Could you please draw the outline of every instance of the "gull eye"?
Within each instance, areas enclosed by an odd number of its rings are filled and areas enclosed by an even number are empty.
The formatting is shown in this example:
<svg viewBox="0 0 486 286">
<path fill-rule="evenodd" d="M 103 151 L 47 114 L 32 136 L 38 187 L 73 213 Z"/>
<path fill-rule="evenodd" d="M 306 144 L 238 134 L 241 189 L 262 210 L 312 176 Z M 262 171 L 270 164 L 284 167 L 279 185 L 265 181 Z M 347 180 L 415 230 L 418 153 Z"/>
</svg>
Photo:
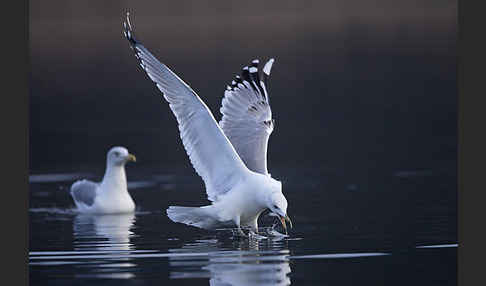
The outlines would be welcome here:
<svg viewBox="0 0 486 286">
<path fill-rule="evenodd" d="M 274 208 L 278 210 L 279 209 L 278 206 L 274 205 L 273 206 Z"/>
<path fill-rule="evenodd" d="M 118 152 L 113 153 L 116 155 L 114 156 L 119 156 L 121 154 Z"/>
</svg>

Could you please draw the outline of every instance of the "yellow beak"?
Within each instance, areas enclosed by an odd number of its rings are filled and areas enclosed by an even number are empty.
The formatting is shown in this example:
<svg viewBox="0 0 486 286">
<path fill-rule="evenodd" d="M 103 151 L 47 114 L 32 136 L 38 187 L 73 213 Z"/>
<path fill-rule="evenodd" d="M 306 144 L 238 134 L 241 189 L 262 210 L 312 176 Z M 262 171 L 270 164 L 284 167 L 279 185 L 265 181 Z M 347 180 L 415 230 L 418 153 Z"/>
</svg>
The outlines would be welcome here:
<svg viewBox="0 0 486 286">
<path fill-rule="evenodd" d="M 128 156 L 127 161 L 136 162 L 136 158 L 135 155 L 131 154 L 128 154 Z"/>
<path fill-rule="evenodd" d="M 289 216 L 287 215 L 286 215 L 285 219 L 288 223 L 289 222 L 291 230 L 293 227 L 292 222 Z"/>
<path fill-rule="evenodd" d="M 279 217 L 280 219 L 280 221 L 284 229 L 286 234 L 288 234 L 287 230 L 286 221 L 288 221 L 290 225 L 290 228 L 292 228 L 292 223 L 289 216 L 287 215 L 284 217 Z"/>
<path fill-rule="evenodd" d="M 286 234 L 288 234 L 287 231 L 287 229 L 285 219 L 284 217 L 279 217 L 280 219 L 280 221 L 284 229 Z"/>
</svg>

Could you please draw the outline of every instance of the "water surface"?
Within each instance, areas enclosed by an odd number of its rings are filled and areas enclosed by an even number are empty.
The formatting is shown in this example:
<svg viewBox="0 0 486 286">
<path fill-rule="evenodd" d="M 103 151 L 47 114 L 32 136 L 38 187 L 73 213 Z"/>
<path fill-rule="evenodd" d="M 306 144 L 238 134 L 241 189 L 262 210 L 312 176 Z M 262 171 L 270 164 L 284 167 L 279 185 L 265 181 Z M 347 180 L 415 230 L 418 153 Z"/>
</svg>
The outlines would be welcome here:
<svg viewBox="0 0 486 286">
<path fill-rule="evenodd" d="M 171 282 L 177 285 L 437 285 L 456 285 L 457 246 L 455 175 L 443 170 L 392 170 L 385 172 L 367 173 L 366 177 L 330 169 L 273 167 L 272 176 L 282 179 L 294 226 L 289 237 L 276 236 L 265 239 L 244 239 L 233 237 L 230 230 L 211 232 L 173 223 L 164 214 L 168 205 L 199 205 L 206 204 L 202 181 L 190 172 L 170 173 L 156 173 L 152 167 L 140 168 L 128 167 L 129 189 L 137 205 L 137 213 L 122 215 L 86 215 L 76 213 L 68 192 L 70 184 L 79 177 L 100 178 L 101 174 L 47 172 L 30 175 L 30 247 L 29 260 L 31 285 L 107 285 L 165 285 Z M 275 218 L 263 215 L 259 221 L 264 232 L 275 223 Z"/>
</svg>

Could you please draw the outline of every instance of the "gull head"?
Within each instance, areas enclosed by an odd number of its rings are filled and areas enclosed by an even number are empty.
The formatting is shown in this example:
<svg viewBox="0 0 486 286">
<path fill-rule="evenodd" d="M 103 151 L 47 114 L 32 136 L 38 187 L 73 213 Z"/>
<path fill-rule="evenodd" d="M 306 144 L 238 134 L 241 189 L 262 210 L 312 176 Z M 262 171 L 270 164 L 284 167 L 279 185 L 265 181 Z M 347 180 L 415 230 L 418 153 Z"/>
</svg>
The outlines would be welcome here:
<svg viewBox="0 0 486 286">
<path fill-rule="evenodd" d="M 126 163 L 130 161 L 132 162 L 136 162 L 136 158 L 134 155 L 130 154 L 126 148 L 117 146 L 110 149 L 107 154 L 107 161 L 108 165 L 115 166 L 122 166 L 126 164 Z"/>
<path fill-rule="evenodd" d="M 277 190 L 279 191 L 274 191 L 269 194 L 267 201 L 267 207 L 272 213 L 278 217 L 286 233 L 287 233 L 287 229 L 286 222 L 289 222 L 291 229 L 292 227 L 292 223 L 287 213 L 287 208 L 288 204 L 286 199 L 281 190 Z"/>
</svg>

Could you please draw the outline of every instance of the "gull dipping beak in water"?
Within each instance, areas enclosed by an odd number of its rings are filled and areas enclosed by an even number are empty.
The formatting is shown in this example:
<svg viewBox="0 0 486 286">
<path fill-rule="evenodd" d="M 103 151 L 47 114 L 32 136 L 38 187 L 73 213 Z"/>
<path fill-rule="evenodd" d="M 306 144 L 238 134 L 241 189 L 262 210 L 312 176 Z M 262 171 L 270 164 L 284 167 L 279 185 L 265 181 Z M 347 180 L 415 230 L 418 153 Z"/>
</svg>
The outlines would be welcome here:
<svg viewBox="0 0 486 286">
<path fill-rule="evenodd" d="M 247 225 L 253 232 L 258 232 L 258 218 L 264 210 L 269 209 L 280 216 L 282 224 L 286 230 L 286 221 L 290 222 L 287 212 L 287 201 L 282 192 L 282 183 L 271 177 L 267 170 L 267 151 L 268 139 L 274 128 L 274 122 L 267 92 L 268 80 L 274 59 L 270 59 L 260 71 L 259 66 L 260 62 L 256 59 L 241 69 L 241 73 L 233 78 L 231 84 L 226 86 L 221 108 L 222 120 L 218 123 L 209 109 L 196 92 L 164 64 L 158 60 L 136 39 L 127 13 L 123 31 L 143 70 L 162 93 L 177 121 L 183 145 L 195 170 L 202 178 L 205 184 L 207 196 L 213 204 L 199 207 L 170 206 L 167 210 L 168 217 L 175 222 L 206 229 L 212 229 L 236 226 L 240 235 L 246 236 L 240 228 Z"/>
<path fill-rule="evenodd" d="M 270 216 L 274 216 L 278 218 L 278 219 L 282 225 L 283 229 L 285 230 L 285 234 L 289 234 L 287 232 L 287 223 L 285 222 L 288 222 L 290 226 L 291 229 L 292 227 L 292 222 L 288 214 L 284 214 L 275 207 L 277 206 L 274 206 L 274 210 L 273 211 L 271 207 L 270 210 L 273 212 L 269 213 Z"/>
<path fill-rule="evenodd" d="M 105 174 L 102 181 L 98 183 L 87 180 L 75 181 L 71 187 L 70 193 L 79 212 L 86 213 L 129 213 L 135 211 L 135 205 L 127 189 L 127 181 L 125 171 L 125 164 L 128 162 L 136 162 L 136 157 L 128 152 L 127 148 L 121 147 L 112 147 L 107 154 Z"/>
<path fill-rule="evenodd" d="M 286 234 L 288 234 L 287 231 L 286 221 L 288 221 L 291 229 L 292 227 L 292 223 L 289 216 L 287 215 L 284 217 L 280 217 L 280 221 L 282 225 L 285 230 Z"/>
</svg>

